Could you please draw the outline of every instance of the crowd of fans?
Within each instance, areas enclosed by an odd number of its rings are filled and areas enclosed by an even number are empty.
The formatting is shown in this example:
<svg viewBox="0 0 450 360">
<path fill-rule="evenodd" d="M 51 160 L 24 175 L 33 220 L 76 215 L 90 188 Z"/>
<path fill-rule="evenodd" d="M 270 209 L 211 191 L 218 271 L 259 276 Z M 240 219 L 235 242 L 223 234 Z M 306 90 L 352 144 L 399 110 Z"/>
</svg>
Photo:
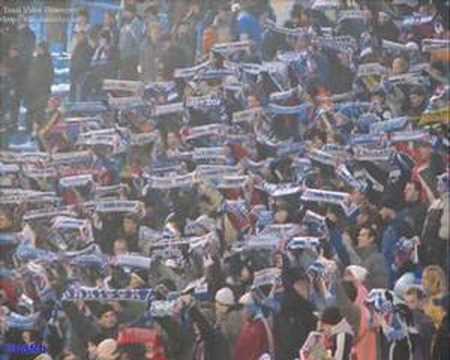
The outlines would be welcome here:
<svg viewBox="0 0 450 360">
<path fill-rule="evenodd" d="M 326 360 L 442 360 L 448 358 L 448 264 L 449 214 L 448 141 L 449 93 L 448 46 L 450 42 L 448 7 L 444 2 L 409 0 L 377 1 L 296 1 L 285 24 L 277 20 L 270 1 L 125 1 L 119 13 L 107 12 L 102 25 L 91 24 L 88 10 L 81 8 L 68 49 L 70 56 L 70 92 L 53 95 L 54 63 L 47 42 L 37 42 L 25 16 L 18 16 L 16 26 L 1 31 L 0 244 L 0 359 L 123 360 Z M 36 152 L 11 149 L 11 138 L 19 129 L 24 114 L 26 131 L 37 146 Z"/>
</svg>

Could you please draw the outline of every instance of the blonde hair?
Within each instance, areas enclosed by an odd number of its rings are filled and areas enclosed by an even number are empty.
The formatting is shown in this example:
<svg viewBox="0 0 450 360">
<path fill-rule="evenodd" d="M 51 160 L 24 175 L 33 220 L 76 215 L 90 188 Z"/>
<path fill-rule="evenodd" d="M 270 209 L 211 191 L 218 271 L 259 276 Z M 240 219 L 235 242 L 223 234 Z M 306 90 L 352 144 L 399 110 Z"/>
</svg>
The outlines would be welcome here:
<svg viewBox="0 0 450 360">
<path fill-rule="evenodd" d="M 447 286 L 445 273 L 441 267 L 437 265 L 430 265 L 425 268 L 423 272 L 422 283 L 425 290 L 429 295 L 433 296 L 441 294 L 447 292 Z"/>
</svg>

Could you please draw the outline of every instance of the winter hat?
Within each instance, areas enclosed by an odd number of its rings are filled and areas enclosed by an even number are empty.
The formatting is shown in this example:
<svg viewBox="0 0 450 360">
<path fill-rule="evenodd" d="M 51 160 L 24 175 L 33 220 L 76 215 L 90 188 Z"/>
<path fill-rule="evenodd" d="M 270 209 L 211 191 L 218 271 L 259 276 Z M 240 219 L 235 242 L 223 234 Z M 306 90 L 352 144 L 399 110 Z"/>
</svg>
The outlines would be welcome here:
<svg viewBox="0 0 450 360">
<path fill-rule="evenodd" d="M 96 351 L 98 360 L 114 360 L 118 359 L 119 355 L 120 354 L 116 353 L 118 346 L 117 342 L 113 339 L 105 339 L 97 346 L 97 350 Z"/>
<path fill-rule="evenodd" d="M 332 306 L 327 308 L 326 308 L 323 312 L 320 318 L 323 324 L 324 323 L 330 325 L 337 325 L 343 318 L 339 309 L 340 308 L 334 307 L 336 306 Z"/>
<path fill-rule="evenodd" d="M 368 273 L 368 272 L 364 267 L 357 265 L 349 265 L 351 266 L 347 266 L 346 270 L 348 270 L 357 280 L 361 281 L 361 282 L 365 280 Z"/>
<path fill-rule="evenodd" d="M 215 301 L 221 304 L 229 306 L 234 306 L 235 304 L 235 297 L 231 289 L 227 287 L 225 287 L 218 290 L 215 296 Z"/>
<path fill-rule="evenodd" d="M 404 296 L 407 290 L 412 286 L 416 284 L 416 278 L 414 274 L 410 272 L 406 272 L 408 273 L 403 274 L 396 282 L 393 289 L 394 293 L 400 300 L 404 300 Z"/>
</svg>

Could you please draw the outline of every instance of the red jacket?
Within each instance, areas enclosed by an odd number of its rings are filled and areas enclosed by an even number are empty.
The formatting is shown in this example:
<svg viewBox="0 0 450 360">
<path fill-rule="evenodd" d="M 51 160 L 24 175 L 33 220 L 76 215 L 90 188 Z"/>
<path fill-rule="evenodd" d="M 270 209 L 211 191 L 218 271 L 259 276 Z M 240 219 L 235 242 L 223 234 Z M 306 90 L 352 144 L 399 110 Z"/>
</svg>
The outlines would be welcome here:
<svg viewBox="0 0 450 360">
<path fill-rule="evenodd" d="M 246 320 L 241 329 L 241 331 L 236 343 L 235 348 L 234 360 L 258 360 L 261 355 L 269 351 L 269 347 L 267 333 L 265 329 L 264 325 L 260 319 L 255 321 L 251 320 L 250 321 Z"/>
</svg>

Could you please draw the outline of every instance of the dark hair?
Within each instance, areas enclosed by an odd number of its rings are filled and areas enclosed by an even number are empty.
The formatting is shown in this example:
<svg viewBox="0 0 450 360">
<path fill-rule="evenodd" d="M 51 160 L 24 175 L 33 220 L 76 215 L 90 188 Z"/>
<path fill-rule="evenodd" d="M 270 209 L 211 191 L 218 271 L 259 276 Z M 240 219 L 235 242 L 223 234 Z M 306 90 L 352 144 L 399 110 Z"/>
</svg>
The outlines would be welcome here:
<svg viewBox="0 0 450 360">
<path fill-rule="evenodd" d="M 412 295 L 416 296 L 419 300 L 423 300 L 426 296 L 424 290 L 418 287 L 411 287 L 406 290 L 405 295 Z"/>
<path fill-rule="evenodd" d="M 368 229 L 369 233 L 370 238 L 371 237 L 374 237 L 375 239 L 377 238 L 377 234 L 375 228 L 377 227 L 373 225 L 375 224 L 366 224 L 368 225 L 361 227 L 364 228 Z"/>
<path fill-rule="evenodd" d="M 321 321 L 326 324 L 332 325 L 336 325 L 341 321 L 343 317 L 338 307 L 334 306 L 330 306 L 330 307 L 325 308 L 321 316 Z"/>
<path fill-rule="evenodd" d="M 79 10 L 78 15 L 79 16 L 81 16 L 87 18 L 89 21 L 89 13 L 87 9 L 85 8 L 83 8 Z"/>
<path fill-rule="evenodd" d="M 211 334 L 212 328 L 211 326 L 204 316 L 200 311 L 200 310 L 195 307 L 191 307 L 188 311 L 192 322 L 196 324 L 199 330 L 201 336 L 204 338 Z"/>
<path fill-rule="evenodd" d="M 344 291 L 350 300 L 353 302 L 356 300 L 358 292 L 356 287 L 355 286 L 352 281 L 345 280 L 341 282 L 342 287 Z"/>
</svg>

